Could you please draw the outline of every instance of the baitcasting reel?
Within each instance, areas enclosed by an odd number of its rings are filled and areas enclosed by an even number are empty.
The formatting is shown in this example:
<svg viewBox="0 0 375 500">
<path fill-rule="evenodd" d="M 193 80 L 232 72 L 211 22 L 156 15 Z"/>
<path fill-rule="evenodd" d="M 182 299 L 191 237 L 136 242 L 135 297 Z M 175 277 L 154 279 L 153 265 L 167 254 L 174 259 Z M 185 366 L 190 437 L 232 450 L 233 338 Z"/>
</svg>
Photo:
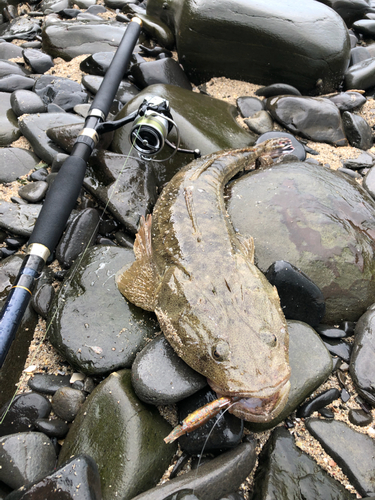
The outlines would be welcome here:
<svg viewBox="0 0 375 500">
<path fill-rule="evenodd" d="M 111 131 L 133 121 L 129 137 L 130 142 L 137 151 L 142 159 L 147 160 L 152 160 L 156 162 L 163 162 L 169 160 L 178 152 L 193 154 L 195 159 L 201 156 L 199 149 L 193 150 L 183 149 L 179 147 L 180 143 L 180 133 L 177 125 L 172 117 L 168 100 L 155 96 L 150 99 L 145 99 L 136 111 L 132 113 L 120 120 L 101 123 L 96 129 L 99 134 Z M 160 160 L 152 158 L 164 148 L 165 144 L 173 149 L 172 154 L 167 158 Z M 175 145 L 166 138 L 173 128 L 173 127 L 176 129 L 177 139 Z"/>
</svg>

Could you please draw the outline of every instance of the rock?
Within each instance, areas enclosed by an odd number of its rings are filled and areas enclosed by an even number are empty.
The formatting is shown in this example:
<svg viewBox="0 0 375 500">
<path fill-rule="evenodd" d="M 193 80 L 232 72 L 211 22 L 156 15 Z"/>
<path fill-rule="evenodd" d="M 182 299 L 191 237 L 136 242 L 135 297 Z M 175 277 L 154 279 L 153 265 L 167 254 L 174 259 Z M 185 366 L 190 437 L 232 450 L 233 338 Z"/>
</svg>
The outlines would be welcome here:
<svg viewBox="0 0 375 500">
<path fill-rule="evenodd" d="M 138 11 L 136 14 L 142 21 L 142 28 L 149 37 L 154 39 L 159 44 L 166 48 L 168 50 L 173 50 L 175 43 L 175 39 L 174 35 L 167 25 L 154 17 L 147 15 L 145 11 L 144 13 Z"/>
<path fill-rule="evenodd" d="M 84 402 L 86 398 L 82 391 L 69 387 L 62 387 L 57 390 L 53 396 L 52 401 L 51 401 L 53 410 L 56 415 L 62 419 L 68 422 L 72 422 L 75 418 L 79 410 Z"/>
<path fill-rule="evenodd" d="M 354 344 L 350 364 L 349 370 L 358 393 L 373 406 L 375 406 L 375 367 L 373 362 L 373 358 L 375 353 L 375 306 L 373 305 L 363 314 L 357 323 L 355 330 Z"/>
<path fill-rule="evenodd" d="M 34 49 L 27 49 L 23 51 L 23 56 L 26 62 L 32 69 L 34 73 L 43 74 L 47 71 L 54 66 L 53 59 L 48 54 L 44 54 L 42 51 Z"/>
<path fill-rule="evenodd" d="M 160 335 L 147 344 L 145 348 L 138 354 L 132 366 L 132 382 L 135 392 L 140 399 L 148 404 L 161 405 L 172 404 L 185 398 L 196 392 L 207 384 L 205 377 L 199 374 L 189 367 L 175 352 L 163 335 Z"/>
<path fill-rule="evenodd" d="M 13 112 L 11 106 L 10 98 L 10 94 L 5 92 L 0 92 L 0 147 L 8 146 L 19 138 L 21 134 L 17 120 L 17 118 Z"/>
<path fill-rule="evenodd" d="M 316 332 L 324 339 L 324 338 L 335 339 L 339 339 L 347 336 L 345 331 L 342 329 L 328 325 L 323 324 L 319 324 L 319 325 L 315 327 Z"/>
<path fill-rule="evenodd" d="M 43 181 L 39 181 L 35 182 L 32 182 L 21 187 L 18 191 L 19 196 L 23 199 L 31 203 L 37 203 L 44 198 L 48 188 L 47 182 Z"/>
<path fill-rule="evenodd" d="M 374 38 L 375 34 L 375 22 L 374 20 L 364 19 L 359 19 L 359 20 L 353 23 L 352 28 L 355 33 L 362 35 L 366 38 Z"/>
<path fill-rule="evenodd" d="M 69 268 L 81 253 L 87 250 L 93 243 L 96 237 L 98 231 L 100 216 L 99 210 L 88 208 L 87 209 L 80 211 L 76 217 L 68 224 L 62 236 L 56 249 L 56 257 L 63 268 Z"/>
<path fill-rule="evenodd" d="M 0 438 L 0 480 L 15 490 L 27 483 L 39 480 L 51 472 L 54 468 L 56 460 L 56 454 L 53 445 L 49 438 L 41 433 L 35 432 L 22 432 L 24 433 L 11 434 Z"/>
<path fill-rule="evenodd" d="M 348 414 L 348 418 L 350 422 L 354 425 L 358 426 L 363 427 L 367 426 L 371 424 L 373 420 L 371 413 L 367 413 L 363 410 L 359 409 L 350 409 Z"/>
<path fill-rule="evenodd" d="M 52 321 L 49 333 L 50 341 L 67 360 L 80 371 L 87 374 L 104 374 L 122 367 L 130 367 L 137 352 L 143 348 L 148 338 L 153 337 L 158 328 L 158 324 L 153 314 L 138 308 L 126 300 L 117 289 L 114 277 L 116 273 L 123 265 L 130 264 L 134 259 L 133 251 L 117 247 L 94 247 L 86 252 L 85 256 L 72 269 L 73 278 L 69 286 L 64 286 L 68 281 L 63 284 L 50 311 Z M 53 313 L 55 307 L 59 307 L 57 313 Z"/>
<path fill-rule="evenodd" d="M 24 69 L 16 63 L 10 61 L 4 60 L 0 60 L 0 77 L 2 77 L 11 74 L 16 74 L 24 76 L 26 76 L 30 73 L 28 71 Z"/>
<path fill-rule="evenodd" d="M 38 164 L 39 160 L 31 151 L 19 148 L 0 148 L 0 183 L 6 183 L 15 181 L 18 178 L 29 173 L 29 171 L 33 169 Z"/>
<path fill-rule="evenodd" d="M 179 87 L 168 85 L 153 85 L 144 90 L 121 110 L 115 119 L 119 119 L 138 109 L 143 100 L 156 96 L 164 98 L 169 101 L 172 115 L 180 131 L 181 137 L 181 147 L 194 150 L 198 147 L 203 155 L 225 149 L 232 149 L 254 145 L 254 140 L 235 120 L 237 113 L 236 108 L 224 102 L 205 95 L 195 93 Z M 169 180 L 180 168 L 193 160 L 193 154 L 178 153 L 173 158 L 162 163 L 149 162 L 153 166 L 160 186 Z M 131 145 L 128 139 L 132 124 L 128 124 L 115 131 L 111 149 L 117 153 L 126 154 L 130 151 Z M 171 153 L 170 149 L 165 148 L 162 152 L 154 156 L 158 160 L 169 157 Z M 168 136 L 172 143 L 177 141 L 174 128 Z"/>
<path fill-rule="evenodd" d="M 114 56 L 114 52 L 98 52 L 93 54 L 92 54 L 85 59 L 80 63 L 80 68 L 82 71 L 91 75 L 95 75 L 104 76 L 106 73 L 112 61 Z"/>
<path fill-rule="evenodd" d="M 293 438 L 285 428 L 277 427 L 272 433 L 266 444 L 263 448 L 259 457 L 259 464 L 254 477 L 254 499 L 261 500 L 268 498 L 276 498 L 280 500 L 288 500 L 292 498 L 308 500 L 319 500 L 323 499 L 338 500 L 354 500 L 355 496 L 351 494 L 337 481 L 321 468 L 317 464 L 310 456 L 302 451 L 296 446 Z"/>
<path fill-rule="evenodd" d="M 35 292 L 31 299 L 31 304 L 36 313 L 46 319 L 48 312 L 50 306 L 52 302 L 55 295 L 55 291 L 52 285 L 45 284 L 38 289 L 36 293 Z"/>
<path fill-rule="evenodd" d="M 309 431 L 321 444 L 325 450 L 334 460 L 347 476 L 349 480 L 362 496 L 367 496 L 374 495 L 375 489 L 375 481 L 373 473 L 375 465 L 375 444 L 373 439 L 366 435 L 351 429 L 348 425 L 343 422 L 335 420 L 323 420 L 315 418 L 311 418 L 305 421 L 306 427 Z"/>
<path fill-rule="evenodd" d="M 63 387 L 70 387 L 70 375 L 60 375 L 46 374 L 36 373 L 33 377 L 29 379 L 28 384 L 31 390 L 44 394 L 52 395 L 59 389 Z"/>
<path fill-rule="evenodd" d="M 14 44 L 7 42 L 4 41 L 0 43 L 0 59 L 5 60 L 11 59 L 14 58 L 22 57 L 22 52 L 23 54 L 22 48 Z"/>
<path fill-rule="evenodd" d="M 35 153 L 43 160 L 47 163 L 50 164 L 57 153 L 61 153 L 64 151 L 56 146 L 47 136 L 46 132 L 49 128 L 58 126 L 76 124 L 78 123 L 83 125 L 84 122 L 82 118 L 72 114 L 66 113 L 43 113 L 39 115 L 29 115 L 25 117 L 19 122 L 21 131 L 31 144 Z"/>
<path fill-rule="evenodd" d="M 252 117 L 245 120 L 245 122 L 249 129 L 253 132 L 260 135 L 269 132 L 273 131 L 273 121 L 268 112 L 264 110 L 262 110 L 255 113 Z"/>
<path fill-rule="evenodd" d="M 164 444 L 163 438 L 172 430 L 155 407 L 144 405 L 136 396 L 131 385 L 131 373 L 129 369 L 113 373 L 92 392 L 78 414 L 64 442 L 59 458 L 59 465 L 69 457 L 83 453 L 92 457 L 98 465 L 102 488 L 103 500 L 111 500 L 117 496 L 125 500 L 130 500 L 136 495 L 154 486 L 160 479 L 176 450 L 176 446 Z"/>
<path fill-rule="evenodd" d="M 0 38 L 5 40 L 9 42 L 15 39 L 28 40 L 34 40 L 35 37 L 40 34 L 41 31 L 39 22 L 33 19 L 29 19 L 26 17 L 17 17 L 9 22 L 11 23 L 3 23 L 0 27 Z"/>
<path fill-rule="evenodd" d="M 270 266 L 264 275 L 272 285 L 276 286 L 280 299 L 281 306 L 286 319 L 292 319 L 301 321 L 308 324 L 313 327 L 318 325 L 325 312 L 325 307 L 324 298 L 319 288 L 302 272 L 288 262 L 282 261 L 277 261 Z"/>
<path fill-rule="evenodd" d="M 19 75 L 15 75 L 12 74 L 0 77 L 0 92 L 7 92 L 11 93 L 17 90 L 30 90 L 34 85 L 34 80 L 25 76 Z"/>
<path fill-rule="evenodd" d="M 340 394 L 339 390 L 335 388 L 331 388 L 321 393 L 317 396 L 311 399 L 299 407 L 296 414 L 296 418 L 306 418 L 316 411 L 321 409 L 333 402 L 335 400 L 339 398 Z"/>
<path fill-rule="evenodd" d="M 281 5 L 277 0 L 268 1 L 264 5 L 254 2 L 226 1 L 218 4 L 214 1 L 201 0 L 193 2 L 187 1 L 182 3 L 174 0 L 152 0 L 147 3 L 147 13 L 160 19 L 175 32 L 178 57 L 191 81 L 198 85 L 218 75 L 265 85 L 281 82 L 294 86 L 303 93 L 317 92 L 316 81 L 321 80 L 320 88 L 322 92 L 331 92 L 340 82 L 347 65 L 350 47 L 347 31 L 342 19 L 331 9 L 312 0 L 303 3 L 293 0 L 288 0 Z M 242 54 L 241 59 L 235 58 L 233 54 Z M 290 59 L 293 53 L 293 65 Z"/>
<path fill-rule="evenodd" d="M 351 169 L 356 170 L 364 168 L 371 168 L 374 164 L 375 160 L 373 156 L 367 152 L 363 152 L 355 159 L 349 159 L 343 160 L 343 164 L 346 168 L 350 168 Z"/>
<path fill-rule="evenodd" d="M 22 394 L 15 397 L 13 401 L 9 401 L 4 404 L 0 411 L 2 422 L 0 426 L 0 436 L 4 436 L 21 432 L 31 431 L 35 430 L 35 421 L 40 418 L 46 418 L 49 414 L 51 410 L 51 405 L 47 398 L 39 394 L 32 393 Z"/>
<path fill-rule="evenodd" d="M 351 355 L 352 346 L 344 341 L 335 339 L 322 338 L 324 344 L 332 356 L 338 356 L 346 362 L 349 363 Z"/>
<path fill-rule="evenodd" d="M 362 117 L 358 115 L 345 111 L 342 116 L 342 121 L 344 128 L 345 133 L 348 139 L 351 146 L 360 149 L 365 150 L 370 149 L 373 145 L 373 137 L 372 130 L 366 120 Z"/>
<path fill-rule="evenodd" d="M 310 394 L 326 380 L 332 371 L 332 359 L 324 345 L 314 330 L 306 324 L 296 321 L 288 321 L 289 341 L 289 361 L 291 368 L 291 375 L 290 379 L 291 387 L 287 403 L 281 414 L 272 421 L 267 424 L 259 424 L 247 422 L 245 424 L 247 428 L 254 432 L 261 432 L 267 429 L 272 428 L 289 416 Z"/>
<path fill-rule="evenodd" d="M 108 210 L 131 234 L 136 234 L 141 216 L 151 213 L 157 198 L 157 180 L 152 165 L 140 159 L 134 158 L 128 158 L 124 155 L 105 151 L 95 151 L 90 160 L 91 171 L 84 181 L 85 188 L 101 201 Z"/>
<path fill-rule="evenodd" d="M 37 430 L 52 438 L 54 437 L 58 439 L 63 439 L 67 434 L 69 430 L 69 425 L 65 421 L 58 419 L 48 420 L 50 419 L 38 419 L 34 422 L 36 430 Z"/>
<path fill-rule="evenodd" d="M 198 497 L 207 500 L 216 500 L 219 496 L 235 491 L 253 469 L 256 460 L 255 445 L 255 441 L 250 438 L 232 450 L 226 452 L 198 468 L 198 470 L 193 470 L 183 475 L 145 492 L 137 496 L 131 500 L 159 500 L 169 498 L 174 498 L 172 495 L 184 489 L 193 490 Z"/>
<path fill-rule="evenodd" d="M 346 90 L 354 89 L 358 89 L 365 90 L 374 86 L 375 84 L 375 75 L 374 71 L 375 67 L 375 58 L 372 57 L 371 59 L 367 59 L 352 66 L 346 70 L 344 77 L 344 86 Z"/>
<path fill-rule="evenodd" d="M 351 66 L 358 63 L 358 62 L 362 62 L 364 60 L 371 58 L 371 54 L 370 53 L 366 48 L 367 47 L 363 47 L 359 46 L 361 47 L 355 47 L 351 49 L 350 66 Z"/>
<path fill-rule="evenodd" d="M 172 58 L 163 59 L 132 65 L 130 72 L 134 79 L 134 83 L 141 89 L 154 84 L 175 85 L 188 90 L 192 89 L 190 82 L 178 63 Z"/>
<path fill-rule="evenodd" d="M 375 199 L 375 170 L 372 166 L 366 174 L 363 180 L 363 186 L 373 199 L 374 197 Z"/>
<path fill-rule="evenodd" d="M 244 426 L 243 421 L 228 412 L 222 410 L 214 417 L 197 429 L 177 439 L 182 450 L 190 455 L 202 455 L 205 453 L 215 453 L 236 447 L 240 442 L 243 436 L 243 430 Z M 191 413 L 209 403 L 217 399 L 216 393 L 209 388 L 205 388 L 200 391 L 185 399 L 178 404 L 178 417 L 180 422 L 184 420 Z"/>
<path fill-rule="evenodd" d="M 119 101 L 123 104 L 127 103 L 137 95 L 140 93 L 137 87 L 131 83 L 126 81 L 121 81 L 115 96 L 115 99 Z M 84 75 L 82 79 L 82 83 L 91 93 L 96 94 L 99 89 L 101 84 L 103 80 L 103 77 L 95 75 Z"/>
<path fill-rule="evenodd" d="M 24 236 L 30 236 L 42 206 L 34 204 L 30 205 L 20 205 L 0 200 L 0 227 L 1 227 L 17 235 Z"/>
<path fill-rule="evenodd" d="M 247 118 L 252 117 L 256 113 L 260 111 L 264 110 L 265 106 L 264 102 L 257 98 L 246 96 L 238 97 L 236 101 L 237 107 L 239 110 L 242 117 Z"/>
<path fill-rule="evenodd" d="M 19 490 L 15 491 L 9 498 L 9 500 L 36 500 L 61 497 L 65 500 L 76 500 L 78 492 L 80 500 L 102 500 L 100 479 L 97 466 L 94 460 L 90 457 L 86 455 L 78 455 L 68 461 L 57 470 L 31 486 L 23 487 Z"/>
<path fill-rule="evenodd" d="M 282 95 L 301 95 L 300 91 L 293 86 L 281 83 L 276 83 L 256 90 L 255 94 L 258 96 L 263 96 L 267 98 L 270 97 Z"/>
<path fill-rule="evenodd" d="M 372 257 L 375 232 L 372 223 L 375 205 L 373 200 L 356 182 L 337 172 L 307 163 L 292 162 L 275 165 L 268 169 L 256 170 L 231 183 L 226 192 L 228 196 L 227 207 L 234 228 L 246 238 L 253 236 L 255 243 L 255 258 L 258 266 L 263 273 L 276 260 L 285 260 L 304 272 L 322 291 L 326 306 L 326 313 L 322 322 L 329 324 L 336 324 L 343 320 L 356 321 L 372 303 L 375 291 L 374 272 Z M 263 228 L 267 226 L 267 235 Z M 331 271 L 334 264 L 335 272 Z"/>
<path fill-rule="evenodd" d="M 352 111 L 359 108 L 366 102 L 366 98 L 361 94 L 357 92 L 342 92 L 334 96 L 330 97 L 329 96 L 329 100 L 337 106 L 340 111 Z"/>
<path fill-rule="evenodd" d="M 361 19 L 367 12 L 371 12 L 371 8 L 367 0 L 318 0 L 333 9 L 341 16 L 349 28 L 357 19 Z"/>
<path fill-rule="evenodd" d="M 318 142 L 324 142 L 338 146 L 345 146 L 347 143 L 341 120 L 340 112 L 334 104 L 327 99 L 318 97 L 285 96 L 271 98 L 267 100 L 266 108 L 270 113 L 272 117 L 289 130 L 295 134 L 299 134 L 308 139 Z"/>
</svg>

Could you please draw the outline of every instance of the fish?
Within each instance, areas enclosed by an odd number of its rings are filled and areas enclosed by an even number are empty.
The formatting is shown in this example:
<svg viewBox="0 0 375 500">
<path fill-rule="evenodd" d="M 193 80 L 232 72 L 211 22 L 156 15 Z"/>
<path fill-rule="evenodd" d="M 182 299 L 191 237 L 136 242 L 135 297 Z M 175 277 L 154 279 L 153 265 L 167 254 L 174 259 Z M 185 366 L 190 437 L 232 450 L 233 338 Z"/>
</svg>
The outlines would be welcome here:
<svg viewBox="0 0 375 500">
<path fill-rule="evenodd" d="M 141 220 L 134 245 L 135 261 L 116 273 L 116 282 L 119 290 L 130 302 L 146 310 L 155 312 L 162 331 L 177 354 L 192 368 L 206 377 L 209 384 L 220 398 L 227 398 L 230 413 L 251 422 L 269 422 L 281 412 L 287 401 L 290 388 L 290 368 L 288 356 L 288 330 L 276 288 L 271 285 L 254 263 L 254 241 L 235 232 L 226 210 L 223 192 L 228 181 L 239 172 L 252 168 L 258 159 L 274 158 L 294 150 L 290 140 L 277 138 L 266 141 L 253 147 L 217 152 L 195 160 L 180 170 L 164 188 L 151 214 Z"/>
</svg>

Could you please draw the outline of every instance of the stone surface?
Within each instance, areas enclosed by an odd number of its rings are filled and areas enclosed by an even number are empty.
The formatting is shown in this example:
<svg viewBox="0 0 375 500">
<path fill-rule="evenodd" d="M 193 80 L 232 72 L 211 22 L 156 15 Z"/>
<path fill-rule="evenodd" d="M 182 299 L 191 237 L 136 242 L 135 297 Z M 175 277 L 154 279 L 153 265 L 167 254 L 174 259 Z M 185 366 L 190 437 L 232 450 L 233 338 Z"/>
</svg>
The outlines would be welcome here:
<svg viewBox="0 0 375 500">
<path fill-rule="evenodd" d="M 38 164 L 39 160 L 35 154 L 28 150 L 20 148 L 14 148 L 4 148 L 0 149 L 0 182 L 3 183 L 12 182 L 18 178 L 29 173 L 30 170 L 34 168 Z"/>
<path fill-rule="evenodd" d="M 332 388 L 325 391 L 314 397 L 299 407 L 296 414 L 296 418 L 305 418 L 310 416 L 313 412 L 321 409 L 331 403 L 335 400 L 339 398 L 340 394 L 339 390 L 335 388 Z"/>
<path fill-rule="evenodd" d="M 190 82 L 179 64 L 173 58 L 167 58 L 158 60 L 136 64 L 132 65 L 130 72 L 134 79 L 137 86 L 142 89 L 150 85 L 157 84 L 162 84 L 175 85 L 188 90 L 192 89 Z"/>
<path fill-rule="evenodd" d="M 62 387 L 57 390 L 53 396 L 51 403 L 54 413 L 63 420 L 68 422 L 72 422 L 75 418 L 79 410 L 84 402 L 86 398 L 83 392 L 79 390 L 75 389 L 71 387 Z"/>
<path fill-rule="evenodd" d="M 46 397 L 32 392 L 27 394 L 21 394 L 15 397 L 13 401 L 9 401 L 3 405 L 0 411 L 0 414 L 2 422 L 0 425 L 0 436 L 22 432 L 31 431 L 35 430 L 35 421 L 40 418 L 46 418 L 49 414 L 51 410 L 51 405 Z"/>
<path fill-rule="evenodd" d="M 111 500 L 116 497 L 129 500 L 141 492 L 153 487 L 159 480 L 167 467 L 176 449 L 175 445 L 166 445 L 162 440 L 172 429 L 161 416 L 155 407 L 143 404 L 136 396 L 131 385 L 131 373 L 129 369 L 113 373 L 98 386 L 88 398 L 75 420 L 64 442 L 59 458 L 59 465 L 73 455 L 87 454 L 93 458 L 98 466 L 102 486 L 103 500 Z"/>
<path fill-rule="evenodd" d="M 373 145 L 373 136 L 372 129 L 364 118 L 348 111 L 345 111 L 342 115 L 342 120 L 344 128 L 345 133 L 351 146 L 360 149 L 365 150 L 370 149 Z"/>
<path fill-rule="evenodd" d="M 49 334 L 50 341 L 71 364 L 86 374 L 104 374 L 122 367 L 130 367 L 138 351 L 145 345 L 147 338 L 152 337 L 158 329 L 158 324 L 153 314 L 138 308 L 126 300 L 117 289 L 114 277 L 121 267 L 132 262 L 134 258 L 133 250 L 110 246 L 95 246 L 86 252 L 85 257 L 72 268 L 73 280 L 69 282 L 69 286 L 62 286 L 51 309 L 59 308 L 53 319 Z"/>
<path fill-rule="evenodd" d="M 0 147 L 9 146 L 13 142 L 19 138 L 21 134 L 17 120 L 16 116 L 12 110 L 10 98 L 10 94 L 5 92 L 0 92 Z"/>
<path fill-rule="evenodd" d="M 329 324 L 336 324 L 343 320 L 356 321 L 373 302 L 375 288 L 373 260 L 374 244 L 374 202 L 358 184 L 346 176 L 328 169 L 306 163 L 295 162 L 276 165 L 269 169 L 255 171 L 231 183 L 227 192 L 230 196 L 227 207 L 234 228 L 246 238 L 253 236 L 255 244 L 255 257 L 258 267 L 264 272 L 276 260 L 288 261 L 307 275 L 321 290 L 325 299 L 326 313 L 322 322 Z"/>
<path fill-rule="evenodd" d="M 14 234 L 27 237 L 30 236 L 37 218 L 39 215 L 42 205 L 37 204 L 27 205 L 21 205 L 1 200 L 0 201 L 0 226 Z"/>
<path fill-rule="evenodd" d="M 362 496 L 370 496 L 375 494 L 375 480 L 373 472 L 375 465 L 375 444 L 373 439 L 366 435 L 354 430 L 342 421 L 311 418 L 306 421 L 306 427 L 309 431 L 321 444 L 325 450 L 341 468 L 353 485 Z"/>
</svg>

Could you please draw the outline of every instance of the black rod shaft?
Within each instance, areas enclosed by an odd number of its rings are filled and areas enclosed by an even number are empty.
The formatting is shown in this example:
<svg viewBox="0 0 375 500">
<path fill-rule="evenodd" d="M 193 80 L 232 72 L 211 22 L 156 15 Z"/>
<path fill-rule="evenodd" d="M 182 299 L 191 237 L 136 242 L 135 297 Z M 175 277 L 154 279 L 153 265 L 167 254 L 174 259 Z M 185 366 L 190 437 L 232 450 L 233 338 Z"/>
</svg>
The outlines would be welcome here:
<svg viewBox="0 0 375 500">
<path fill-rule="evenodd" d="M 54 250 L 64 230 L 70 214 L 73 209 L 82 186 L 88 160 L 97 142 L 96 128 L 106 117 L 129 62 L 140 32 L 141 27 L 139 19 L 134 18 L 128 26 L 107 72 L 90 108 L 89 114 L 85 121 L 84 127 L 76 141 L 71 154 L 63 164 L 54 182 L 48 192 L 46 199 L 29 240 L 28 254 L 25 258 L 15 282 L 0 313 L 0 368 L 1 368 L 15 336 L 34 289 L 36 279 L 38 279 L 48 257 Z"/>
</svg>

